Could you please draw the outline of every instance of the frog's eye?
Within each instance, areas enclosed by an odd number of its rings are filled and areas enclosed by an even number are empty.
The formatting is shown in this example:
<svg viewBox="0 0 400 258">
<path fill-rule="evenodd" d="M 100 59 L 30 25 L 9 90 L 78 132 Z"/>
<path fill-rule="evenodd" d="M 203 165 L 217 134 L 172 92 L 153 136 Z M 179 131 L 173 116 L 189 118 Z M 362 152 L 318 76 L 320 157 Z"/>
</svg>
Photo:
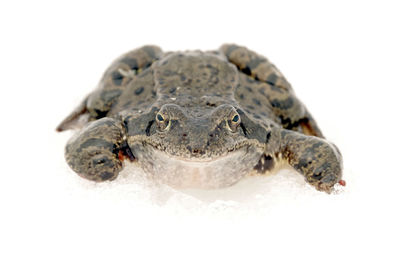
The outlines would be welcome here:
<svg viewBox="0 0 400 258">
<path fill-rule="evenodd" d="M 168 129 L 169 129 L 170 125 L 170 121 L 167 115 L 162 113 L 158 113 L 156 116 L 156 121 L 158 126 L 160 130 L 164 131 Z"/>
<path fill-rule="evenodd" d="M 165 120 L 163 115 L 159 114 L 157 114 L 157 118 L 158 122 L 163 122 Z"/>
<path fill-rule="evenodd" d="M 240 119 L 240 115 L 235 110 L 231 112 L 230 117 L 228 121 L 228 126 L 231 132 L 236 132 L 237 128 L 239 125 L 241 121 Z"/>
</svg>

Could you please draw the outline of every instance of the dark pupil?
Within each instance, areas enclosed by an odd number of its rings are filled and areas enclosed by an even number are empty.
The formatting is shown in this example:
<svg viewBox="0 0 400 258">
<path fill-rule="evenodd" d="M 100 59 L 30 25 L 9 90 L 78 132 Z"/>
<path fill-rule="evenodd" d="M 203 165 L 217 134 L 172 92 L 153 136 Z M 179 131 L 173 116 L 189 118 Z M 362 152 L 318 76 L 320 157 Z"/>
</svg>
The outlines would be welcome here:
<svg viewBox="0 0 400 258">
<path fill-rule="evenodd" d="M 159 114 L 158 113 L 157 118 L 159 121 L 164 121 L 164 118 Z"/>
<path fill-rule="evenodd" d="M 237 115 L 235 115 L 232 120 L 234 122 L 238 122 L 239 118 L 239 116 Z"/>
</svg>

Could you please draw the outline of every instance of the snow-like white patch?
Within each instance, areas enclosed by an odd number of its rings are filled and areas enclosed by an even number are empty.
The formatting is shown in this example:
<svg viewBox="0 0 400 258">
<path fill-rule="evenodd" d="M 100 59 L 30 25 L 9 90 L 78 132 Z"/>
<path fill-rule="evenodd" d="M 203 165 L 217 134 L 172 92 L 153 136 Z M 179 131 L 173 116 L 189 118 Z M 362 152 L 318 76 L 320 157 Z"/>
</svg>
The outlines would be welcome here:
<svg viewBox="0 0 400 258">
<path fill-rule="evenodd" d="M 285 169 L 271 175 L 250 176 L 243 179 L 233 186 L 213 190 L 193 189 L 175 189 L 167 185 L 152 181 L 143 170 L 126 161 L 125 167 L 116 180 L 99 183 L 91 182 L 79 177 L 72 171 L 65 171 L 69 175 L 63 175 L 72 182 L 67 191 L 73 196 L 97 196 L 98 199 L 113 202 L 120 202 L 135 205 L 139 204 L 166 211 L 172 214 L 191 215 L 224 216 L 228 219 L 236 217 L 269 213 L 286 205 L 296 205 L 307 200 L 310 196 L 328 201 L 346 198 L 347 188 L 338 186 L 332 195 L 317 191 L 306 183 L 301 175 L 293 170 Z"/>
</svg>

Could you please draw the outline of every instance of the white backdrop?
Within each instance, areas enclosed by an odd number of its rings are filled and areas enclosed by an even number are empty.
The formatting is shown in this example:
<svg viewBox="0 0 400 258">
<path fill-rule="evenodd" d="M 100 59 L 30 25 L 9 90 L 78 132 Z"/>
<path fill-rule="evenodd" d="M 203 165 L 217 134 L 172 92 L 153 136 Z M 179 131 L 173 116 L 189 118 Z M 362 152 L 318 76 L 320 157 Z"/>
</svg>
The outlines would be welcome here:
<svg viewBox="0 0 400 258">
<path fill-rule="evenodd" d="M 67 1 L 7 1 L 0 4 L 0 60 L 2 93 L 1 168 L 0 257 L 7 257 L 244 257 L 342 257 L 374 255 L 381 257 L 399 257 L 399 173 L 399 103 L 400 29 L 399 5 L 394 1 L 201 1 L 197 2 L 181 1 Z M 96 184 L 80 179 L 67 166 L 63 157 L 63 148 L 71 133 L 56 134 L 54 128 L 94 87 L 111 61 L 122 53 L 145 44 L 157 44 L 165 50 L 214 49 L 226 42 L 234 42 L 248 47 L 264 55 L 277 65 L 292 84 L 297 94 L 313 114 L 327 138 L 338 145 L 344 157 L 344 178 L 348 185 L 337 194 L 329 195 L 312 190 L 294 171 L 282 171 L 273 176 L 247 179 L 232 187 L 213 191 L 188 190 L 178 191 L 149 182 L 140 170 L 127 168 L 115 182 Z"/>
</svg>

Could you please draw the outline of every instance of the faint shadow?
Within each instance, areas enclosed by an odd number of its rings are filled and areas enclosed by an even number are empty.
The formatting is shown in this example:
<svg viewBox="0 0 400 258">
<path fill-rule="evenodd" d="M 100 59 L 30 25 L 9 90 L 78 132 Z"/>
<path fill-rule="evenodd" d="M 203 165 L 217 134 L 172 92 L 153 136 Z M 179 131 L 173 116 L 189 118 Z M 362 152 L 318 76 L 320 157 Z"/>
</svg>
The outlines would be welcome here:
<svg viewBox="0 0 400 258">
<path fill-rule="evenodd" d="M 274 195 L 278 193 L 278 189 L 285 190 L 292 188 L 292 192 L 298 192 L 304 185 L 304 179 L 294 171 L 290 170 L 282 170 L 269 176 L 253 176 L 243 179 L 236 184 L 229 187 L 218 189 L 209 190 L 193 189 L 178 190 L 181 192 L 207 203 L 211 203 L 218 200 L 227 201 L 233 201 L 241 203 L 251 201 L 266 195 Z"/>
</svg>

